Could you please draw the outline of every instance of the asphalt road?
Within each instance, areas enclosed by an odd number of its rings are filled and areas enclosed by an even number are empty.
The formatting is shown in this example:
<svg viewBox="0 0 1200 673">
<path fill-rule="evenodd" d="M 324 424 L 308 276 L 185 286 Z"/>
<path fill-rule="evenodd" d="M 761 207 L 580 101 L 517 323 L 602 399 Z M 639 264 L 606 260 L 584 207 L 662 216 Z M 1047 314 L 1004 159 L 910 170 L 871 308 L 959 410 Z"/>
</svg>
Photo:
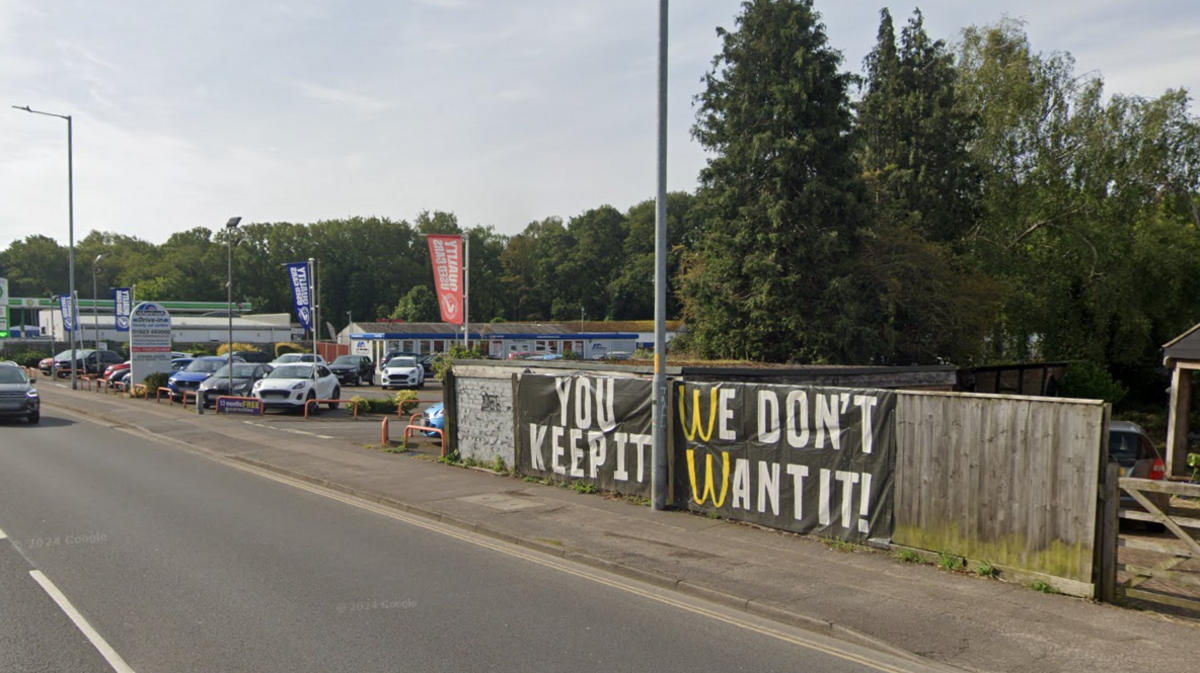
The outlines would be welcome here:
<svg viewBox="0 0 1200 673">
<path fill-rule="evenodd" d="M 807 671 L 924 670 L 911 664 L 863 664 L 863 652 L 829 642 L 814 648 L 787 637 L 737 625 L 718 608 L 708 614 L 686 602 L 666 602 L 614 580 L 597 581 L 594 572 L 575 572 L 482 542 L 344 502 L 220 463 L 205 456 L 45 409 L 42 426 L 0 424 L 0 529 L 8 535 L 0 544 L 0 671 L 52 671 L 59 673 L 114 670 L 98 652 L 107 646 L 135 672 L 334 671 Z M 36 578 L 40 572 L 96 633 L 95 646 Z"/>
</svg>

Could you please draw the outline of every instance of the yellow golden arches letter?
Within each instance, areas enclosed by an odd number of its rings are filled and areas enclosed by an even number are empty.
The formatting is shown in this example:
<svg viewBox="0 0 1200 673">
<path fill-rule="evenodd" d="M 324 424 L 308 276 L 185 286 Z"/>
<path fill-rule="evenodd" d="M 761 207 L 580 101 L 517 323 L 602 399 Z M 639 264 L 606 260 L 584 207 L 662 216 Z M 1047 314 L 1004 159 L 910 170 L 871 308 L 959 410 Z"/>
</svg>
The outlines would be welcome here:
<svg viewBox="0 0 1200 673">
<path fill-rule="evenodd" d="M 728 452 L 722 452 L 723 469 L 721 477 L 721 488 L 719 499 L 713 481 L 713 454 L 705 454 L 705 479 L 703 493 L 698 490 L 694 455 L 695 451 L 689 448 L 686 452 L 690 480 L 693 496 L 696 503 L 702 505 L 711 494 L 713 506 L 717 508 L 723 506 L 729 488 L 730 458 Z"/>
<path fill-rule="evenodd" d="M 685 408 L 686 389 L 682 385 L 678 394 L 679 406 L 679 414 L 680 422 L 687 440 L 694 441 L 698 434 L 702 442 L 709 442 L 713 432 L 717 407 L 718 391 L 716 385 L 710 389 L 710 405 L 707 431 L 702 430 L 702 418 L 700 408 L 700 388 L 693 389 L 693 404 L 692 425 L 690 429 L 687 424 L 687 416 Z"/>
</svg>

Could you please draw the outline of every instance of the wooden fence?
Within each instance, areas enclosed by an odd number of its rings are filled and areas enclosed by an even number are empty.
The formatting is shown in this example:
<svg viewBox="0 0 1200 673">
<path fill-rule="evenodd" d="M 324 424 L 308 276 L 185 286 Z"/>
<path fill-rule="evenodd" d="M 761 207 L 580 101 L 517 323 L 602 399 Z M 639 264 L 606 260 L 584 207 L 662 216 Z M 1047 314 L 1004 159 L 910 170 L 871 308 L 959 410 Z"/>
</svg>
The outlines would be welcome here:
<svg viewBox="0 0 1200 673">
<path fill-rule="evenodd" d="M 989 565 L 1018 579 L 1043 579 L 1053 588 L 1066 594 L 1093 596 L 1093 558 L 1096 533 L 1098 485 L 1108 409 L 1102 402 L 980 394 L 905 392 L 898 395 L 894 544 L 949 555 Z"/>
</svg>

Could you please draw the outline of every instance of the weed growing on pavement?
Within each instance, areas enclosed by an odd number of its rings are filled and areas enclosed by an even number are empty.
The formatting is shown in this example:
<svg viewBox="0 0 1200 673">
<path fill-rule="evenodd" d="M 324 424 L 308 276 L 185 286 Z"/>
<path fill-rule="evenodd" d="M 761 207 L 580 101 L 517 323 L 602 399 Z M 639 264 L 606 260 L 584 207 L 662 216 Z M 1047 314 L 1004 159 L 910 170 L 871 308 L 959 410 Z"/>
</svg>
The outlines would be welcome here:
<svg viewBox="0 0 1200 673">
<path fill-rule="evenodd" d="M 982 562 L 976 569 L 976 574 L 981 577 L 994 578 L 997 576 L 997 568 L 989 562 Z"/>
<path fill-rule="evenodd" d="M 963 559 L 956 555 L 946 551 L 940 551 L 938 555 L 938 566 L 943 569 L 948 570 L 957 570 L 963 566 Z"/>
<path fill-rule="evenodd" d="M 523 481 L 527 483 L 538 483 L 541 481 L 536 477 L 527 475 L 523 477 Z"/>
<path fill-rule="evenodd" d="M 456 451 L 444 456 L 438 457 L 438 462 L 444 464 L 455 466 L 460 466 L 463 464 L 457 451 Z"/>
<path fill-rule="evenodd" d="M 388 447 L 384 447 L 383 450 L 384 452 L 400 454 L 406 453 L 410 450 L 402 445 L 398 445 L 396 446 Z"/>
<path fill-rule="evenodd" d="M 537 540 L 542 542 L 548 544 L 556 546 L 563 546 L 563 542 L 561 540 L 539 537 L 538 536 Z"/>
<path fill-rule="evenodd" d="M 597 487 L 593 484 L 588 482 L 577 481 L 572 484 L 571 487 L 577 494 L 592 494 L 598 491 Z"/>
<path fill-rule="evenodd" d="M 914 551 L 909 549 L 901 549 L 896 552 L 896 557 L 900 560 L 906 563 L 922 563 L 922 559 L 921 555 Z"/>
<path fill-rule="evenodd" d="M 705 515 L 710 519 L 720 519 L 721 517 L 719 511 L 715 510 L 709 510 Z"/>
<path fill-rule="evenodd" d="M 825 546 L 840 553 L 853 553 L 855 549 L 855 545 L 847 541 L 837 538 L 825 538 L 821 540 Z"/>
<path fill-rule="evenodd" d="M 545 485 L 554 485 L 555 483 L 551 478 L 547 476 L 537 480 L 538 483 Z"/>
<path fill-rule="evenodd" d="M 501 456 L 497 455 L 494 460 L 492 467 L 493 471 L 500 473 L 508 472 L 508 469 L 504 460 Z"/>
<path fill-rule="evenodd" d="M 1048 594 L 1056 594 L 1060 593 L 1049 583 L 1040 580 L 1032 583 L 1029 587 L 1037 591 Z"/>
</svg>

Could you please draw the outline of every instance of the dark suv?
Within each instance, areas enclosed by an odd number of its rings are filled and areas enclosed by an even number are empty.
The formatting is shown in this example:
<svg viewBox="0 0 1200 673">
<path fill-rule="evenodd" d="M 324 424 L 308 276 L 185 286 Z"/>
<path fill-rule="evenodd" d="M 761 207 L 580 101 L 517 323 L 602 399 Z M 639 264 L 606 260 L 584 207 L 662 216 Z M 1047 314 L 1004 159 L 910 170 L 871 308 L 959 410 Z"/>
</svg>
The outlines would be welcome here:
<svg viewBox="0 0 1200 673">
<path fill-rule="evenodd" d="M 40 419 L 40 401 L 37 392 L 26 375 L 24 369 L 15 363 L 6 361 L 0 361 L 0 417 L 22 417 L 32 424 L 38 423 Z"/>
<path fill-rule="evenodd" d="M 113 351 L 85 349 L 76 349 L 75 367 L 79 374 L 99 374 L 111 365 L 125 363 L 125 359 Z M 54 372 L 56 377 L 66 377 L 70 375 L 72 369 L 71 360 L 71 353 L 68 349 L 55 357 Z"/>
<path fill-rule="evenodd" d="M 337 377 L 340 383 L 344 385 L 360 385 L 365 382 L 368 386 L 374 384 L 375 366 L 368 356 L 361 355 L 343 355 L 336 358 L 328 367 Z"/>
</svg>

